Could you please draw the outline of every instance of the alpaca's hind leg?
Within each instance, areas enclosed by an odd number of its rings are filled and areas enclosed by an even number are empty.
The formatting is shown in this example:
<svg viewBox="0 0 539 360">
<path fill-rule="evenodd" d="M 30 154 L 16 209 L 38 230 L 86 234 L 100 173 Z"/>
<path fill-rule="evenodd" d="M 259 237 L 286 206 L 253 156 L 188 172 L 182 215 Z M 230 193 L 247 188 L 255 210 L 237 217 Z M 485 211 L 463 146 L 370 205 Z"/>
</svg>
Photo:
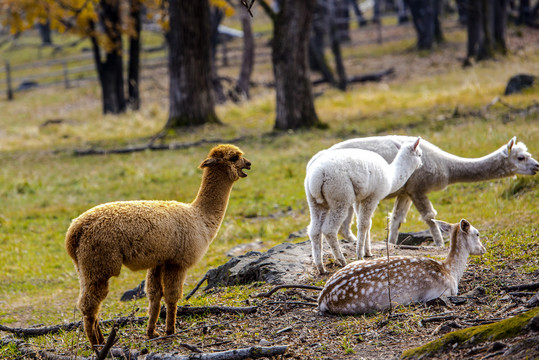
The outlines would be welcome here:
<svg viewBox="0 0 539 360">
<path fill-rule="evenodd" d="M 324 222 L 322 226 L 322 232 L 328 243 L 330 247 L 334 257 L 340 266 L 346 266 L 346 260 L 343 255 L 339 244 L 337 235 L 338 231 L 348 215 L 349 206 L 340 206 L 338 207 L 331 208 L 328 212 Z"/>
<path fill-rule="evenodd" d="M 186 270 L 182 270 L 180 266 L 168 264 L 164 268 L 163 280 L 164 288 L 164 296 L 166 307 L 166 334 L 171 335 L 175 333 L 175 329 L 177 309 L 177 304 L 179 299 L 183 294 L 183 286 L 186 274 Z"/>
<path fill-rule="evenodd" d="M 357 222 L 358 230 L 356 253 L 358 260 L 363 260 L 364 256 L 372 256 L 370 240 L 370 230 L 372 223 L 372 217 L 377 206 L 378 202 L 366 201 L 358 205 L 357 210 Z"/>
<path fill-rule="evenodd" d="M 339 232 L 343 237 L 345 239 L 349 241 L 354 242 L 357 240 L 351 230 L 351 224 L 353 219 L 354 213 L 354 209 L 352 205 L 348 211 L 348 214 L 346 218 L 340 228 Z"/>
<path fill-rule="evenodd" d="M 319 273 L 320 274 L 325 274 L 326 272 L 322 260 L 322 236 L 321 227 L 327 213 L 326 209 L 325 209 L 314 205 L 310 207 L 311 217 L 311 222 L 308 228 L 309 237 L 311 241 L 313 262 Z"/>
<path fill-rule="evenodd" d="M 101 332 L 99 325 L 98 315 L 101 303 L 106 297 L 108 293 L 108 278 L 106 279 L 95 279 L 91 282 L 81 279 L 81 290 L 78 302 L 78 306 L 83 315 L 84 329 L 91 345 L 91 346 L 104 344 L 104 338 Z"/>
<path fill-rule="evenodd" d="M 429 227 L 434 242 L 436 246 L 443 246 L 444 244 L 443 238 L 441 232 L 436 223 L 432 221 L 436 218 L 437 213 L 432 204 L 426 195 L 427 194 L 411 194 L 412 200 L 415 206 L 421 215 L 423 220 L 426 222 Z"/>
<path fill-rule="evenodd" d="M 163 275 L 162 266 L 158 266 L 148 270 L 146 280 L 146 291 L 149 301 L 149 308 L 148 306 L 149 318 L 147 328 L 147 334 L 148 338 L 154 338 L 160 336 L 155 330 L 157 321 L 159 316 L 160 308 L 160 302 L 163 295 Z"/>
<path fill-rule="evenodd" d="M 405 221 L 407 213 L 412 203 L 411 198 L 406 194 L 399 194 L 396 199 L 394 205 L 391 216 L 389 230 L 388 238 L 388 242 L 392 244 L 396 244 L 398 238 L 398 234 L 401 224 Z"/>
</svg>

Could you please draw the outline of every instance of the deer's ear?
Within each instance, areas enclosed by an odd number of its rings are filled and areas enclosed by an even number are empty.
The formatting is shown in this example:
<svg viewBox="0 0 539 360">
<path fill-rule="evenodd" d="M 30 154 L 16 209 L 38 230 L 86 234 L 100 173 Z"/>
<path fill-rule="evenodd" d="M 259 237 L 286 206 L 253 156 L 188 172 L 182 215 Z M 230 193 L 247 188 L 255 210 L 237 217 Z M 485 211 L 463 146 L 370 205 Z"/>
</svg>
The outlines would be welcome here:
<svg viewBox="0 0 539 360">
<path fill-rule="evenodd" d="M 450 233 L 452 228 L 452 224 L 445 222 L 446 221 L 436 220 L 432 219 L 431 221 L 433 221 L 439 228 L 442 232 L 446 233 Z"/>
<path fill-rule="evenodd" d="M 466 219 L 462 219 L 460 222 L 460 229 L 467 234 L 470 229 L 471 225 Z"/>
</svg>

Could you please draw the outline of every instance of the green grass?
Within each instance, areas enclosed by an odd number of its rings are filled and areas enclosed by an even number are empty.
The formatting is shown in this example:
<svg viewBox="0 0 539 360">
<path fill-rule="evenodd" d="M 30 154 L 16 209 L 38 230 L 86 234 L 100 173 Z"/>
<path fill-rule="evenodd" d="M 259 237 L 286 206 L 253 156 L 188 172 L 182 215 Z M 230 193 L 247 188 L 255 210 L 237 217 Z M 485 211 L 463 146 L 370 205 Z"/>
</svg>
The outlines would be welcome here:
<svg viewBox="0 0 539 360">
<path fill-rule="evenodd" d="M 201 172 L 197 167 L 212 146 L 203 146 L 177 151 L 145 152 L 126 155 L 75 157 L 72 150 L 91 147 L 115 147 L 143 143 L 163 127 L 168 109 L 160 100 L 152 99 L 148 92 L 143 93 L 143 110 L 116 116 L 102 116 L 99 89 L 93 85 L 82 88 L 37 90 L 18 95 L 13 103 L 0 100 L 0 262 L 0 323 L 17 325 L 52 324 L 81 318 L 74 309 L 78 292 L 78 281 L 74 267 L 64 248 L 64 235 L 72 219 L 89 208 L 104 202 L 134 199 L 173 199 L 187 202 L 193 199 L 200 183 Z M 494 151 L 515 136 L 526 143 L 534 157 L 538 157 L 539 130 L 537 113 L 526 116 L 512 114 L 502 105 L 493 106 L 486 117 L 451 117 L 456 106 L 462 112 L 479 110 L 501 93 L 508 77 L 517 72 L 539 73 L 539 54 L 536 50 L 523 57 L 513 55 L 504 60 L 489 62 L 464 70 L 457 66 L 427 74 L 399 77 L 389 82 L 352 86 L 346 93 L 329 89 L 315 101 L 320 119 L 331 127 L 327 130 L 299 131 L 272 137 L 265 136 L 273 128 L 275 100 L 272 90 L 259 90 L 250 102 L 218 106 L 217 111 L 225 126 L 208 126 L 176 134 L 170 141 L 189 142 L 204 138 L 231 138 L 241 135 L 248 136 L 239 145 L 253 164 L 249 176 L 235 184 L 225 219 L 217 237 L 203 260 L 188 273 L 186 291 L 193 287 L 207 270 L 227 262 L 226 251 L 238 244 L 262 240 L 266 248 L 282 243 L 289 234 L 308 226 L 309 214 L 303 188 L 306 163 L 314 153 L 344 139 L 360 135 L 393 134 L 420 135 L 444 149 L 461 156 L 478 157 Z M 488 253 L 472 262 L 493 272 L 508 262 L 520 264 L 518 272 L 531 273 L 539 269 L 538 220 L 539 191 L 536 178 L 520 176 L 481 183 L 458 184 L 430 195 L 440 219 L 455 222 L 465 217 L 481 231 Z M 125 270 L 111 281 L 111 291 L 103 305 L 102 318 L 130 314 L 134 306 L 145 309 L 146 299 L 126 304 L 117 300 L 124 291 L 138 285 L 145 273 Z M 200 294 L 187 303 L 194 305 L 239 304 L 255 290 L 245 287 L 236 287 L 212 294 Z M 413 61 L 415 54 L 401 52 L 411 44 L 406 40 L 380 48 L 371 46 L 349 54 L 353 58 L 390 56 L 396 48 L 404 61 Z M 392 209 L 392 200 L 380 203 L 373 219 L 372 235 L 375 241 L 384 238 L 387 212 Z M 519 108 L 532 104 L 538 94 L 537 88 L 503 100 Z M 44 347 L 60 343 L 70 346 L 80 334 L 71 333 L 35 340 Z M 402 230 L 423 230 L 425 226 L 416 210 L 412 208 Z M 343 351 L 353 353 L 349 333 L 341 338 Z M 375 317 L 349 319 L 359 328 Z M 65 119 L 61 124 L 42 127 L 43 122 L 52 118 Z M 392 324 L 398 334 L 412 331 L 404 325 Z M 11 357 L 13 348 L 1 348 L 0 357 Z"/>
</svg>

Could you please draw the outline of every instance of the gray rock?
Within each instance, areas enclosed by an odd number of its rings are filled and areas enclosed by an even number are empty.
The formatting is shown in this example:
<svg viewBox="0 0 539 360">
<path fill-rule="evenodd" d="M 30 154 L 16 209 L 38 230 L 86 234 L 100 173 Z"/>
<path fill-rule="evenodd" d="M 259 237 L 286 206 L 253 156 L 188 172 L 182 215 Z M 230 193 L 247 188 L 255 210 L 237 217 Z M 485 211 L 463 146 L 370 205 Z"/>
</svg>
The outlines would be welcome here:
<svg viewBox="0 0 539 360">
<path fill-rule="evenodd" d="M 217 286 L 227 286 L 245 284 L 256 282 L 266 282 L 272 284 L 306 283 L 309 279 L 316 275 L 312 262 L 312 253 L 310 240 L 295 244 L 286 242 L 276 246 L 264 253 L 258 252 L 251 252 L 231 259 L 225 264 L 207 272 L 207 290 Z M 341 240 L 340 245 L 346 259 L 355 258 L 355 242 Z M 371 244 L 374 251 L 385 249 L 385 242 L 376 242 Z M 328 245 L 324 243 L 324 259 L 330 258 Z"/>
</svg>

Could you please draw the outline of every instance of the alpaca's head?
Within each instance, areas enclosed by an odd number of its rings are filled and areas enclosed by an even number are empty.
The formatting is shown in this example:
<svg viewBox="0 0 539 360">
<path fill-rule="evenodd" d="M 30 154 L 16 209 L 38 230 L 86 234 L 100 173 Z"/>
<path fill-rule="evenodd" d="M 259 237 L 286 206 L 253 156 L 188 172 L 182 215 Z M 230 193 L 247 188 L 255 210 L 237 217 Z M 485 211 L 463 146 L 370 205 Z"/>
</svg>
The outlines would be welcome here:
<svg viewBox="0 0 539 360">
<path fill-rule="evenodd" d="M 433 220 L 443 232 L 451 232 L 451 241 L 457 241 L 454 245 L 458 249 L 464 249 L 471 255 L 482 255 L 486 253 L 486 250 L 480 240 L 480 236 L 479 231 L 463 218 L 458 224 L 451 224 L 438 220 Z"/>
<path fill-rule="evenodd" d="M 514 174 L 533 175 L 539 172 L 539 162 L 532 158 L 531 154 L 527 152 L 527 148 L 524 143 L 520 142 L 516 143 L 516 137 L 513 137 L 508 143 L 501 148 L 501 152 L 507 159 L 512 167 L 511 172 Z"/>
<path fill-rule="evenodd" d="M 413 171 L 422 166 L 422 161 L 421 159 L 422 155 L 422 151 L 419 146 L 421 138 L 419 136 L 414 142 L 408 142 L 404 143 L 399 151 L 401 153 L 400 156 L 406 156 L 408 159 L 408 163 L 411 163 Z M 396 155 L 399 156 L 399 154 Z"/>
<path fill-rule="evenodd" d="M 222 169 L 228 173 L 229 177 L 232 181 L 235 181 L 242 177 L 246 177 L 248 175 L 243 172 L 244 169 L 251 169 L 251 162 L 247 159 L 243 157 L 243 152 L 238 147 L 228 144 L 216 146 L 210 150 L 207 158 L 200 164 L 200 168 L 218 168 Z"/>
</svg>

